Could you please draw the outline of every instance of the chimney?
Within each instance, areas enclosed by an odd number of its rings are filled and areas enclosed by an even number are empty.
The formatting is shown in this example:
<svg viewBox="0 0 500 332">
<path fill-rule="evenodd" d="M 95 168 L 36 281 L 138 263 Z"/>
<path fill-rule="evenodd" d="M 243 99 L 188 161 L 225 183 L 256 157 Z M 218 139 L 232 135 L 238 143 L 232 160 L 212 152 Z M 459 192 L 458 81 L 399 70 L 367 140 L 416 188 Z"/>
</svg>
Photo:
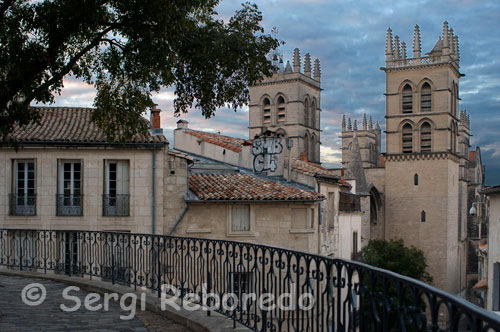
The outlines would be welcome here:
<svg viewBox="0 0 500 332">
<path fill-rule="evenodd" d="M 188 129 L 188 126 L 189 122 L 185 120 L 184 120 L 180 119 L 182 120 L 177 121 L 177 129 Z"/>
<path fill-rule="evenodd" d="M 151 129 L 155 130 L 156 129 L 160 129 L 161 127 L 160 115 L 161 109 L 155 107 L 151 109 Z"/>
</svg>

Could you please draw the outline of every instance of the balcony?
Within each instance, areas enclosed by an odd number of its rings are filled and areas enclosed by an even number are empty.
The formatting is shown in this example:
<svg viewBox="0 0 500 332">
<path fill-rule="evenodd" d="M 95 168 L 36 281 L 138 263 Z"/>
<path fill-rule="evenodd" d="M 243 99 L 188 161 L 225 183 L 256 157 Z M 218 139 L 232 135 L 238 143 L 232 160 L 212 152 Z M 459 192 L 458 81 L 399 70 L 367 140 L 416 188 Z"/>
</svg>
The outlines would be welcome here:
<svg viewBox="0 0 500 332">
<path fill-rule="evenodd" d="M 56 197 L 56 216 L 83 216 L 83 195 L 69 195 L 58 194 Z"/>
<path fill-rule="evenodd" d="M 256 331 L 500 331 L 500 317 L 453 295 L 416 280 L 385 270 L 354 261 L 301 252 L 275 247 L 242 242 L 114 232 L 0 229 L 0 267 L 48 273 L 57 272 L 75 276 L 76 280 L 96 278 L 116 284 L 125 284 L 133 289 L 150 289 L 159 297 L 170 296 L 187 299 L 193 304 L 205 304 L 204 315 L 210 316 L 210 311 L 216 311 L 233 321 Z"/>
<path fill-rule="evenodd" d="M 25 195 L 9 194 L 9 214 L 12 216 L 32 216 L 36 215 L 36 195 Z"/>
<path fill-rule="evenodd" d="M 108 195 L 104 194 L 103 197 L 103 216 L 129 216 L 129 195 L 119 194 L 121 195 Z"/>
</svg>

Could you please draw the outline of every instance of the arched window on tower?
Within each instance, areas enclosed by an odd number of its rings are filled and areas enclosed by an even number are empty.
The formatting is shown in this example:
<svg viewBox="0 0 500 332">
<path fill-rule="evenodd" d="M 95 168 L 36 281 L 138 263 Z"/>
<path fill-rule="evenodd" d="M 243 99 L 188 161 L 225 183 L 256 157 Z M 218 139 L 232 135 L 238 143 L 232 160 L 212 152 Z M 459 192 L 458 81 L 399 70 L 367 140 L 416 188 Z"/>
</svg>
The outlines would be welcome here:
<svg viewBox="0 0 500 332">
<path fill-rule="evenodd" d="M 457 151 L 456 147 L 457 143 L 457 140 L 458 130 L 455 122 L 452 122 L 451 127 L 451 151 L 455 153 Z"/>
<path fill-rule="evenodd" d="M 308 132 L 306 132 L 304 138 L 304 150 L 305 158 L 308 159 L 309 159 L 309 142 L 310 140 Z"/>
<path fill-rule="evenodd" d="M 403 126 L 402 133 L 402 152 L 405 153 L 412 153 L 413 151 L 413 129 L 411 125 L 407 123 Z"/>
<path fill-rule="evenodd" d="M 309 142 L 308 153 L 308 161 L 315 162 L 315 150 L 317 139 L 316 141 L 316 136 L 313 134 L 310 138 Z"/>
<path fill-rule="evenodd" d="M 421 112 L 430 112 L 432 107 L 432 97 L 431 86 L 427 82 L 422 85 L 421 92 Z"/>
<path fill-rule="evenodd" d="M 316 104 L 314 100 L 313 100 L 311 104 L 310 115 L 310 122 L 309 120 L 310 125 L 312 128 L 316 128 Z"/>
<path fill-rule="evenodd" d="M 266 124 L 269 125 L 271 124 L 271 104 L 269 98 L 266 97 L 263 101 L 263 124 L 266 125 Z"/>
<path fill-rule="evenodd" d="M 286 113 L 285 100 L 283 96 L 279 96 L 277 102 L 277 121 L 280 122 L 285 122 L 286 120 Z"/>
<path fill-rule="evenodd" d="M 428 122 L 424 122 L 421 127 L 420 133 L 421 135 L 421 152 L 431 152 L 432 148 L 432 133 L 431 126 Z"/>
<path fill-rule="evenodd" d="M 406 84 L 403 89 L 402 92 L 402 113 L 412 113 L 413 111 L 413 96 L 412 89 L 409 84 Z"/>
<path fill-rule="evenodd" d="M 310 99 L 306 98 L 304 104 L 304 124 L 305 126 L 309 126 L 310 125 L 309 121 L 310 113 L 310 109 L 309 100 Z"/>
</svg>

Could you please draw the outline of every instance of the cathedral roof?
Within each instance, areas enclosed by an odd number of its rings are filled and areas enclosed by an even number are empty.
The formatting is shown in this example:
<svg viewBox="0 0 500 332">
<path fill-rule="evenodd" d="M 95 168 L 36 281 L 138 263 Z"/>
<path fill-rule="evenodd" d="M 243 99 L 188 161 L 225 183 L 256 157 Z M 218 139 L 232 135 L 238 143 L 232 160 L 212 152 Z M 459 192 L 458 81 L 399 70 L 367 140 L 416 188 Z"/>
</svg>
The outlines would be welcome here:
<svg viewBox="0 0 500 332">
<path fill-rule="evenodd" d="M 326 169 L 320 165 L 303 160 L 299 159 L 292 159 L 292 170 L 302 174 L 313 176 L 319 175 L 322 176 L 328 176 L 338 178 L 338 182 L 343 185 L 350 187 L 351 185 L 346 181 L 337 176 L 335 172 Z"/>
</svg>

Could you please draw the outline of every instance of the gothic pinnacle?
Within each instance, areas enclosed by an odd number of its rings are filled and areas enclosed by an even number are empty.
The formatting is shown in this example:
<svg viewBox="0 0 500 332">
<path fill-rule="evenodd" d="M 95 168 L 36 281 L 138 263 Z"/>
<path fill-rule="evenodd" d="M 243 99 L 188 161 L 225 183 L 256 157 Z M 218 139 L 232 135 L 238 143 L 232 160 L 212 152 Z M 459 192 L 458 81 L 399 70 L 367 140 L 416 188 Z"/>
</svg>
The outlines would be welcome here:
<svg viewBox="0 0 500 332">
<path fill-rule="evenodd" d="M 308 53 L 305 54 L 304 71 L 304 75 L 309 76 L 310 78 L 311 74 L 311 67 L 310 54 Z"/>
<path fill-rule="evenodd" d="M 342 116 L 342 121 L 341 128 L 342 132 L 346 131 L 346 126 L 345 115 Z"/>
<path fill-rule="evenodd" d="M 373 129 L 373 125 L 372 116 L 370 116 L 369 119 L 368 129 L 371 131 Z"/>
<path fill-rule="evenodd" d="M 394 48 L 394 58 L 399 59 L 401 58 L 401 53 L 400 46 L 399 37 L 397 34 L 394 38 L 395 45 Z"/>
<path fill-rule="evenodd" d="M 401 44 L 401 58 L 406 59 L 407 55 L 406 54 L 406 43 L 403 41 Z"/>
<path fill-rule="evenodd" d="M 313 75 L 315 80 L 319 82 L 320 80 L 321 72 L 320 67 L 320 63 L 319 59 L 316 58 L 314 62 L 314 71 Z"/>
<path fill-rule="evenodd" d="M 420 58 L 421 56 L 421 43 L 419 26 L 417 25 L 416 24 L 414 30 L 413 49 L 413 58 Z"/>
<path fill-rule="evenodd" d="M 354 120 L 353 130 L 356 131 L 357 131 L 357 120 Z"/>
<path fill-rule="evenodd" d="M 347 130 L 350 131 L 352 130 L 351 119 L 349 116 L 348 121 Z"/>
<path fill-rule="evenodd" d="M 448 54 L 449 50 L 449 35 L 448 22 L 444 20 L 442 34 L 443 53 L 444 54 Z"/>
<path fill-rule="evenodd" d="M 362 122 L 362 126 L 363 130 L 367 130 L 367 122 L 366 115 L 364 112 Z"/>
<path fill-rule="evenodd" d="M 296 48 L 294 49 L 293 64 L 293 71 L 296 72 L 300 72 L 301 63 L 300 52 L 298 48 Z"/>
<path fill-rule="evenodd" d="M 386 61 L 391 60 L 392 60 L 393 56 L 393 44 L 392 31 L 390 27 L 389 27 L 387 31 L 386 46 Z"/>
</svg>

